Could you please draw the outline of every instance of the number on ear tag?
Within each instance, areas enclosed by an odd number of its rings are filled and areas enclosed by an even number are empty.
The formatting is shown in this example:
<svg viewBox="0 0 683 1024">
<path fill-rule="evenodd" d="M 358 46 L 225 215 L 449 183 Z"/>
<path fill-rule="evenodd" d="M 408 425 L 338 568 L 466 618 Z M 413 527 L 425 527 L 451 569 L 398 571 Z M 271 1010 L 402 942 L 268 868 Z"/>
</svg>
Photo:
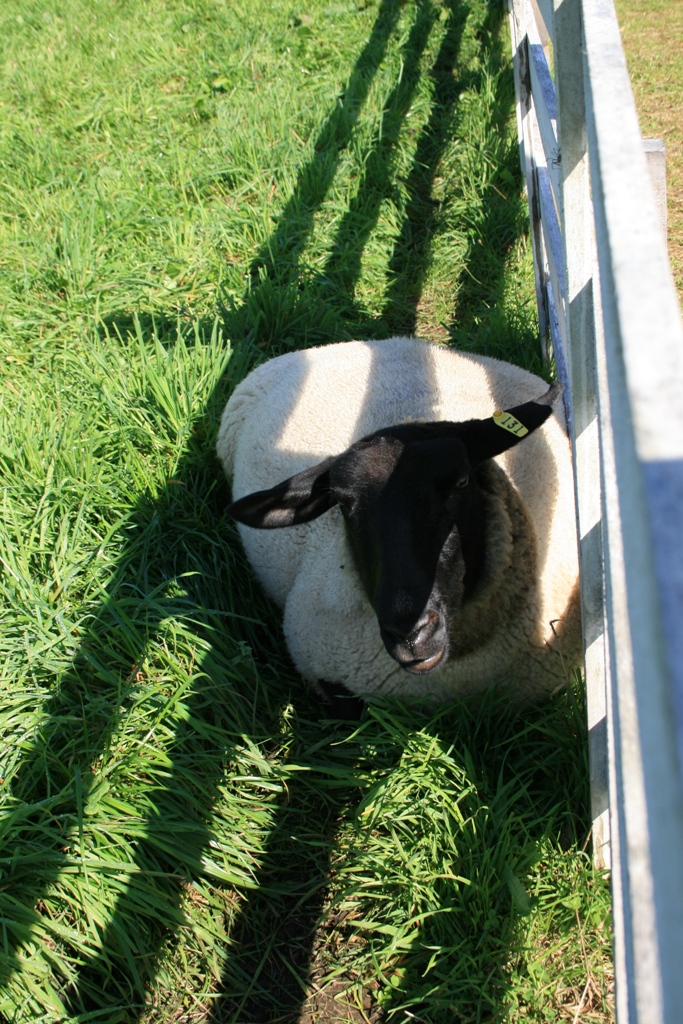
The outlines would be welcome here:
<svg viewBox="0 0 683 1024">
<path fill-rule="evenodd" d="M 520 438 L 523 437 L 529 433 L 528 429 L 516 418 L 509 413 L 498 409 L 493 413 L 493 420 L 496 425 Z"/>
</svg>

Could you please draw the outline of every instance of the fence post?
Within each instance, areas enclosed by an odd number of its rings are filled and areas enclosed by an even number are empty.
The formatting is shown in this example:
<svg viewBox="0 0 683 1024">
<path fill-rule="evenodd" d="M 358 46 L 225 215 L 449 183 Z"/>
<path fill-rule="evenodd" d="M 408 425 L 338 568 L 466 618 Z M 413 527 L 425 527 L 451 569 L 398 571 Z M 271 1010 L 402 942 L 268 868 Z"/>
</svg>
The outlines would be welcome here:
<svg viewBox="0 0 683 1024">
<path fill-rule="evenodd" d="M 666 161 L 664 141 L 658 138 L 644 138 L 643 143 L 648 165 L 648 169 L 653 187 L 658 214 L 665 240 L 667 239 L 667 203 L 666 180 Z"/>
<path fill-rule="evenodd" d="M 580 0 L 554 0 L 554 63 L 558 116 L 557 126 L 560 157 L 560 208 L 565 269 L 566 360 L 571 392 L 575 478 L 588 719 L 594 861 L 599 868 L 610 867 L 610 850 L 606 695 L 606 671 L 603 552 L 595 332 L 595 301 L 597 270 L 589 178 L 582 52 L 582 24 Z"/>
</svg>

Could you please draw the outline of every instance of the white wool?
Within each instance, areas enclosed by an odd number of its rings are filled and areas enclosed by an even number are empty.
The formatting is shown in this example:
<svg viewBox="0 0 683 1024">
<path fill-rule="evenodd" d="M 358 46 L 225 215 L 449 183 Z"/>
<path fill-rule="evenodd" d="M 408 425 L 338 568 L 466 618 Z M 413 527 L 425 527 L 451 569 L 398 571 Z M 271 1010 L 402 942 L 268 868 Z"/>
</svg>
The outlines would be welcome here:
<svg viewBox="0 0 683 1024">
<path fill-rule="evenodd" d="M 507 477 L 492 471 L 490 505 L 498 519 L 486 561 L 499 563 L 500 580 L 490 585 L 483 619 L 492 623 L 488 642 L 424 676 L 407 673 L 386 653 L 375 617 L 353 564 L 338 506 L 308 524 L 262 531 L 239 525 L 246 553 L 268 595 L 284 610 L 285 637 L 295 665 L 306 679 L 341 683 L 359 694 L 391 693 L 445 699 L 481 691 L 499 683 L 512 684 L 519 698 L 536 698 L 556 687 L 580 658 L 577 549 L 572 468 L 563 413 L 559 403 L 544 425 L 495 460 Z M 268 488 L 326 458 L 343 452 L 355 441 L 385 427 L 413 421 L 458 421 L 491 416 L 495 409 L 512 407 L 541 397 L 548 388 L 544 381 L 521 368 L 487 357 L 465 354 L 413 338 L 392 338 L 385 341 L 349 342 L 289 353 L 259 366 L 236 389 L 224 411 L 216 448 L 233 488 L 233 499 Z M 532 555 L 521 569 L 508 567 L 513 523 L 524 525 Z M 513 580 L 525 571 L 535 577 L 518 591 L 533 595 L 518 599 Z M 489 614 L 505 607 L 506 614 Z"/>
</svg>

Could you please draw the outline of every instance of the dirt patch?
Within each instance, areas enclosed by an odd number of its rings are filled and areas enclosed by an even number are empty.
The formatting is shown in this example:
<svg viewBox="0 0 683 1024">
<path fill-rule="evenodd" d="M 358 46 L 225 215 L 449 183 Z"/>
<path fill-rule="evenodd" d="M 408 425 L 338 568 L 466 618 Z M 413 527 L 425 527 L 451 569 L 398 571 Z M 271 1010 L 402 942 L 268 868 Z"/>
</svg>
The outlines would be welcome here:
<svg viewBox="0 0 683 1024">
<path fill-rule="evenodd" d="M 327 911 L 316 930 L 312 947 L 308 993 L 303 1003 L 297 1024 L 379 1024 L 386 1019 L 382 1008 L 377 1004 L 378 986 L 375 981 L 363 986 L 353 972 L 341 975 L 329 984 L 325 981 L 342 959 L 348 941 L 354 942 L 354 938 L 345 927 L 346 914 Z"/>
<path fill-rule="evenodd" d="M 342 982 L 335 982 L 323 989 L 314 989 L 305 1001 L 298 1024 L 377 1024 L 384 1019 L 383 1011 L 376 1005 L 373 992 L 366 990 L 359 994 L 354 987 Z"/>
</svg>

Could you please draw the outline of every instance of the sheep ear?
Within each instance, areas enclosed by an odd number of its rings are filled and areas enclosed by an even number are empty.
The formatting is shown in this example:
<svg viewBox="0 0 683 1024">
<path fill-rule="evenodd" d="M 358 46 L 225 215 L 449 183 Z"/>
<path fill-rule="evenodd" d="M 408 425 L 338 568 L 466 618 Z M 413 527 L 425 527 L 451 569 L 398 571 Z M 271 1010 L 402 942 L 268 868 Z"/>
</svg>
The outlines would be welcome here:
<svg viewBox="0 0 683 1024">
<path fill-rule="evenodd" d="M 272 529 L 290 526 L 310 521 L 318 517 L 334 505 L 337 500 L 331 489 L 329 470 L 336 459 L 331 457 L 267 490 L 256 492 L 239 499 L 228 507 L 227 512 L 240 522 L 253 528 Z"/>
<path fill-rule="evenodd" d="M 491 418 L 479 420 L 472 420 L 459 424 L 459 434 L 466 446 L 469 460 L 473 466 L 502 453 L 517 444 L 543 424 L 551 414 L 553 405 L 563 393 L 563 385 L 556 381 L 541 398 L 506 410 L 496 410 Z"/>
</svg>

